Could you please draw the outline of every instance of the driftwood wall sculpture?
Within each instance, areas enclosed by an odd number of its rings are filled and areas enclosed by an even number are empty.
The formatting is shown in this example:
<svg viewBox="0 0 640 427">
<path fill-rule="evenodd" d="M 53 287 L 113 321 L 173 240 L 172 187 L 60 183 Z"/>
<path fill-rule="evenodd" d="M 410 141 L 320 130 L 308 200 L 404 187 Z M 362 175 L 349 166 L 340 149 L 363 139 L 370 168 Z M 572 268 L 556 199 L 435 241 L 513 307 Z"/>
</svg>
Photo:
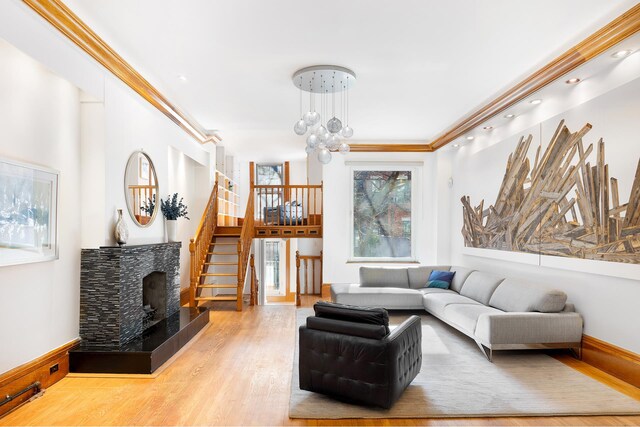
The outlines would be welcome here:
<svg viewBox="0 0 640 427">
<path fill-rule="evenodd" d="M 462 197 L 464 223 L 462 231 L 466 246 L 551 255 L 631 263 L 640 263 L 640 161 L 637 167 L 628 203 L 620 204 L 617 179 L 609 176 L 609 168 L 605 161 L 605 144 L 601 138 L 596 145 L 596 164 L 592 165 L 587 159 L 594 149 L 593 143 L 585 149 L 582 139 L 593 127 L 588 123 L 578 132 L 572 134 L 561 120 L 546 150 L 541 155 L 541 146 L 537 149 L 532 168 L 527 154 L 532 140 L 531 136 L 521 138 L 514 152 L 509 156 L 504 177 L 495 203 L 485 209 L 483 200 L 474 209 L 468 196 Z"/>
</svg>

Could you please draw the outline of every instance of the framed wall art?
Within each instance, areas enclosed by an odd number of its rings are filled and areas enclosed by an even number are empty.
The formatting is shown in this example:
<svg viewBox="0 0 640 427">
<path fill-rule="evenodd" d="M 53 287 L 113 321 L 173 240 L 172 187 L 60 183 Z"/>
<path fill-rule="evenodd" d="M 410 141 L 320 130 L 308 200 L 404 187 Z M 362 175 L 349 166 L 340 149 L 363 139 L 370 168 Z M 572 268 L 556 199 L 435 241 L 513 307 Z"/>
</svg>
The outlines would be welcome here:
<svg viewBox="0 0 640 427">
<path fill-rule="evenodd" d="M 0 157 L 0 266 L 47 261 L 58 259 L 57 212 L 58 186 L 59 172 L 54 170 L 35 165 L 18 162 Z"/>
</svg>

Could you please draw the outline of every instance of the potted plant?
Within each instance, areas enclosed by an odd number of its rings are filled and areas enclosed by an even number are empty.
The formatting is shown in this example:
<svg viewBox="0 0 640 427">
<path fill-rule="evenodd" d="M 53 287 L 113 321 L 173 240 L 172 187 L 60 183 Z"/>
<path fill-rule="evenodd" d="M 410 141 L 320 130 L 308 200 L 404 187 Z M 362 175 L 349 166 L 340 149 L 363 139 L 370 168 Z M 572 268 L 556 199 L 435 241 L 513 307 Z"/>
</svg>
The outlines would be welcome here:
<svg viewBox="0 0 640 427">
<path fill-rule="evenodd" d="M 168 196 L 166 201 L 161 198 L 160 203 L 161 211 L 166 220 L 168 242 L 174 242 L 178 241 L 177 236 L 177 218 L 183 217 L 189 220 L 187 209 L 187 206 L 183 204 L 183 197 L 178 202 L 178 193 L 174 193 L 173 196 Z"/>
</svg>

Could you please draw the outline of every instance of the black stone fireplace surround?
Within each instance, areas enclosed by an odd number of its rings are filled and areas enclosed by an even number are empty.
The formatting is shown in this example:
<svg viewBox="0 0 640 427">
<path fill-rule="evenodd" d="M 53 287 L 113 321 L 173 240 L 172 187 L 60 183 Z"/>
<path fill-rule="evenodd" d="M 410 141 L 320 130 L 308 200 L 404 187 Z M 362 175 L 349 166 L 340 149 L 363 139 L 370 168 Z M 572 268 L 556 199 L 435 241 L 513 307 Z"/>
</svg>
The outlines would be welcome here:
<svg viewBox="0 0 640 427">
<path fill-rule="evenodd" d="M 81 346 L 70 352 L 70 372 L 117 373 L 151 373 L 174 354 L 207 324 L 209 318 L 207 309 L 180 308 L 180 242 L 116 247 L 101 247 L 97 249 L 83 249 L 81 257 L 80 326 Z"/>
</svg>

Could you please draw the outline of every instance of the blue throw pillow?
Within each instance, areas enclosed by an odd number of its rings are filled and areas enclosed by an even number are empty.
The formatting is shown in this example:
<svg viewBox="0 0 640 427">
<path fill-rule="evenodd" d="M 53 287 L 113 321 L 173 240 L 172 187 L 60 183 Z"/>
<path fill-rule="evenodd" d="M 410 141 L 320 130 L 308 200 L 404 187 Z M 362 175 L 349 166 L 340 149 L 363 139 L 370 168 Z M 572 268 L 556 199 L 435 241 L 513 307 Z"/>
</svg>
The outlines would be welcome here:
<svg viewBox="0 0 640 427">
<path fill-rule="evenodd" d="M 455 272 L 446 271 L 434 270 L 430 273 L 427 283 L 438 280 L 438 281 L 442 281 L 447 282 L 449 286 L 450 285 L 455 274 Z"/>
<path fill-rule="evenodd" d="M 432 280 L 427 282 L 427 288 L 435 288 L 448 289 L 450 285 L 450 283 L 443 280 Z"/>
</svg>

